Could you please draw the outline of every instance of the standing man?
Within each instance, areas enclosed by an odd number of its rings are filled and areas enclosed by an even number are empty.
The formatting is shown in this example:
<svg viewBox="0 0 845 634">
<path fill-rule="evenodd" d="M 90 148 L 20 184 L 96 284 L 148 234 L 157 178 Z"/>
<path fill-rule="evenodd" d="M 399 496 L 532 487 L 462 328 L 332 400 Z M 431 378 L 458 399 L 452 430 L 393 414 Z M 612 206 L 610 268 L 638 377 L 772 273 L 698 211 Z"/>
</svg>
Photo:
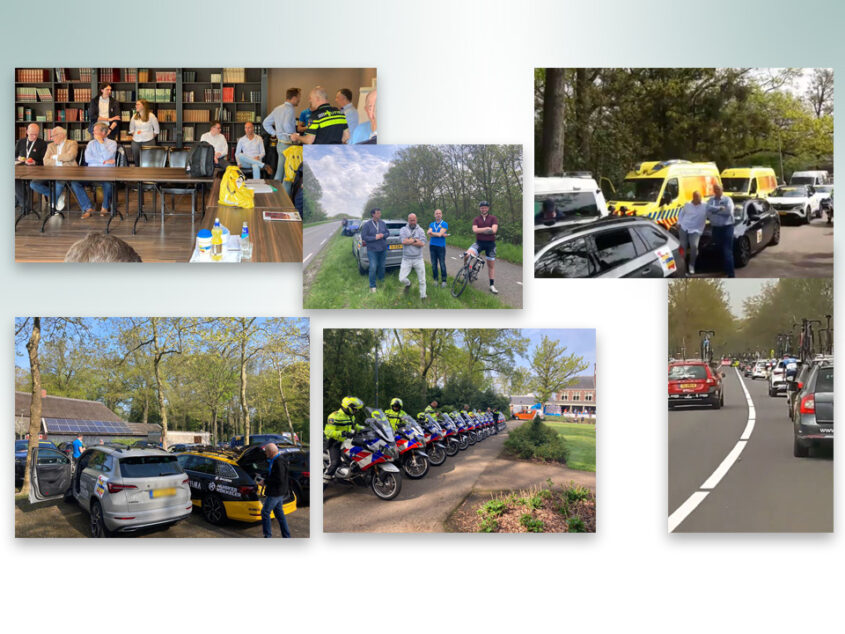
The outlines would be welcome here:
<svg viewBox="0 0 845 634">
<path fill-rule="evenodd" d="M 44 156 L 44 166 L 77 166 L 78 143 L 74 140 L 67 138 L 66 130 L 60 126 L 55 126 L 51 131 L 51 141 Z M 82 184 L 77 181 L 71 181 L 69 184 L 79 203 L 82 210 L 90 216 L 93 212 L 92 204 Z M 64 209 L 66 202 L 65 182 L 60 181 L 55 183 L 56 209 L 60 211 Z M 48 184 L 42 181 L 32 181 L 31 188 L 42 195 L 49 197 L 50 194 Z"/>
<path fill-rule="evenodd" d="M 440 272 L 441 287 L 447 287 L 446 276 L 446 237 L 449 224 L 442 220 L 442 210 L 436 209 L 434 213 L 435 220 L 430 224 L 428 229 L 430 257 L 435 285 L 438 283 L 438 268 Z"/>
<path fill-rule="evenodd" d="M 251 167 L 252 171 L 253 179 L 261 179 L 261 169 L 266 165 L 262 162 L 265 155 L 265 150 L 262 138 L 254 134 L 254 124 L 251 122 L 245 122 L 244 127 L 245 135 L 238 140 L 235 152 L 235 159 L 239 166 L 243 168 Z"/>
<path fill-rule="evenodd" d="M 735 278 L 733 252 L 734 220 L 734 204 L 730 197 L 724 196 L 722 188 L 718 183 L 714 188 L 714 196 L 706 203 L 706 217 L 710 220 L 713 239 L 721 246 L 723 265 L 728 278 Z"/>
<path fill-rule="evenodd" d="M 340 110 L 329 103 L 326 91 L 321 87 L 317 86 L 311 92 L 309 96 L 311 111 L 310 122 L 302 134 L 295 133 L 291 135 L 292 141 L 307 144 L 335 144 L 346 143 L 350 136 L 345 116 Z"/>
<path fill-rule="evenodd" d="M 425 408 L 424 412 L 431 415 L 436 419 L 437 417 L 437 409 L 439 405 L 438 401 L 435 399 Z"/>
<path fill-rule="evenodd" d="M 284 512 L 283 504 L 288 492 L 288 467 L 276 444 L 268 443 L 263 448 L 269 467 L 266 479 L 259 479 L 257 483 L 265 485 L 265 499 L 262 506 L 261 514 L 263 533 L 264 538 L 272 538 L 271 513 L 274 513 L 279 523 L 282 537 L 287 539 L 291 537 Z"/>
<path fill-rule="evenodd" d="M 689 256 L 688 272 L 695 275 L 695 264 L 697 259 L 699 242 L 704 229 L 707 218 L 707 207 L 702 203 L 700 191 L 694 191 L 691 201 L 683 206 L 678 217 L 678 227 L 681 246 Z"/>
<path fill-rule="evenodd" d="M 72 443 L 72 456 L 74 467 L 85 449 L 82 440 L 82 434 L 77 434 L 76 439 Z"/>
<path fill-rule="evenodd" d="M 263 127 L 266 132 L 277 139 L 276 151 L 278 159 L 274 179 L 280 181 L 284 179 L 285 158 L 283 152 L 292 144 L 291 135 L 296 133 L 296 118 L 294 109 L 299 105 L 301 97 L 301 90 L 295 87 L 287 89 L 284 103 L 274 109 L 262 122 Z"/>
<path fill-rule="evenodd" d="M 213 121 L 209 132 L 205 133 L 200 137 L 200 141 L 210 144 L 214 149 L 214 162 L 215 168 L 223 170 L 228 166 L 228 162 L 226 158 L 228 155 L 228 141 L 222 133 L 222 124 L 218 121 Z"/>
<path fill-rule="evenodd" d="M 476 242 L 469 248 L 469 252 L 477 256 L 482 250 L 485 254 L 488 267 L 489 287 L 491 293 L 498 294 L 494 282 L 495 270 L 496 236 L 499 226 L 498 218 L 490 214 L 490 203 L 482 200 L 479 204 L 480 215 L 473 220 L 472 230 L 476 237 Z"/>
<path fill-rule="evenodd" d="M 40 137 L 40 127 L 37 123 L 32 123 L 27 126 L 26 132 L 26 136 L 17 142 L 15 148 L 15 165 L 42 165 L 47 148 L 47 144 L 45 140 Z M 24 209 L 28 193 L 25 181 L 15 181 L 15 196 L 17 205 Z"/>
<path fill-rule="evenodd" d="M 376 280 L 384 281 L 387 244 L 386 240 L 388 232 L 386 224 L 381 218 L 381 211 L 378 207 L 370 211 L 371 219 L 365 222 L 361 228 L 362 243 L 366 246 L 369 265 L 369 284 L 371 293 L 376 293 Z"/>
<path fill-rule="evenodd" d="M 353 97 L 351 90 L 347 88 L 341 88 L 336 95 L 336 104 L 346 118 L 348 129 L 351 136 L 358 125 L 359 120 L 357 111 L 352 103 Z"/>
<path fill-rule="evenodd" d="M 426 299 L 426 281 L 424 261 L 422 255 L 422 249 L 425 245 L 426 237 L 422 229 L 417 223 L 416 215 L 412 213 L 408 217 L 408 222 L 400 231 L 400 239 L 403 246 L 403 255 L 400 267 L 399 282 L 404 285 L 402 293 L 407 294 L 410 288 L 409 275 L 412 269 L 417 273 L 421 301 Z"/>
<path fill-rule="evenodd" d="M 94 126 L 94 139 L 87 144 L 85 151 L 86 164 L 91 167 L 114 167 L 116 163 L 117 142 L 107 137 L 109 127 L 106 122 L 99 121 Z M 113 182 L 109 181 L 99 183 L 103 190 L 103 205 L 100 212 L 101 217 L 108 215 L 112 206 Z M 91 216 L 93 209 L 87 209 L 80 218 L 85 219 Z"/>
</svg>

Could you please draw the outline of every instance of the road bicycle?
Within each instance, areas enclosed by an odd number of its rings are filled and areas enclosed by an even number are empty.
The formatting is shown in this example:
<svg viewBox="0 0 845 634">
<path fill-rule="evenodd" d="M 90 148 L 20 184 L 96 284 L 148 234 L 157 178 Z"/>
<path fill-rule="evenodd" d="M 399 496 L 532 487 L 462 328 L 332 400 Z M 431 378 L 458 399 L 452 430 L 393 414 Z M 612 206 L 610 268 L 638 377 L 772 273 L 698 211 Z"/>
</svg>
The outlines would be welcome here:
<svg viewBox="0 0 845 634">
<path fill-rule="evenodd" d="M 463 293 L 468 283 L 471 283 L 476 281 L 484 267 L 486 260 L 483 255 L 472 253 L 467 250 L 464 254 L 464 263 L 461 269 L 457 273 L 454 278 L 451 290 L 451 295 L 457 299 Z"/>
<path fill-rule="evenodd" d="M 811 320 L 804 318 L 802 320 L 798 343 L 799 352 L 799 356 L 802 362 L 806 363 L 810 361 L 814 358 L 815 354 L 816 332 L 815 334 L 814 324 L 822 325 L 820 320 Z"/>
<path fill-rule="evenodd" d="M 699 330 L 699 336 L 702 336 L 701 345 L 700 344 L 701 359 L 711 365 L 713 361 L 713 353 L 712 349 L 711 338 L 715 336 L 715 331 L 711 330 Z"/>
</svg>

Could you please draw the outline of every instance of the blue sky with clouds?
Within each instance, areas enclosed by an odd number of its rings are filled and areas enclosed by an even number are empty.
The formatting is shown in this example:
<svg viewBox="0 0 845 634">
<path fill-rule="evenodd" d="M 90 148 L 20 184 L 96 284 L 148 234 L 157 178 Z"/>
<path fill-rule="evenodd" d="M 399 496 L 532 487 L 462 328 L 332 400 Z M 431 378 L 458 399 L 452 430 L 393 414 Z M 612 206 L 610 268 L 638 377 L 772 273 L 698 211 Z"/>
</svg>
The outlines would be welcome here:
<svg viewBox="0 0 845 634">
<path fill-rule="evenodd" d="M 396 152 L 404 146 L 396 145 L 313 145 L 304 147 L 303 159 L 309 166 L 320 183 L 322 191 L 321 205 L 329 217 L 344 213 L 357 217 L 361 217 L 365 205 L 371 194 L 383 181 L 384 175 L 389 168 Z"/>
</svg>

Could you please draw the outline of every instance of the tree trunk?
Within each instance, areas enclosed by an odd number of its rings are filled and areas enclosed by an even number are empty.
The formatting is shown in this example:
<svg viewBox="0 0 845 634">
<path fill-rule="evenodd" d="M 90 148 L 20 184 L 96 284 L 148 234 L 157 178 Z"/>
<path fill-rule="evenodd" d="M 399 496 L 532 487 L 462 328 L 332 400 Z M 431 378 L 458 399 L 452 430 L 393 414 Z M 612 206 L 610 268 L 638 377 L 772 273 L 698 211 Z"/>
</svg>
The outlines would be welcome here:
<svg viewBox="0 0 845 634">
<path fill-rule="evenodd" d="M 575 87 L 575 104 L 576 142 L 580 159 L 578 164 L 583 167 L 591 166 L 590 147 L 590 132 L 588 124 L 588 120 L 590 112 L 589 85 L 586 68 L 576 68 Z"/>
<path fill-rule="evenodd" d="M 211 430 L 212 432 L 212 445 L 216 446 L 219 441 L 218 436 L 217 408 L 212 408 L 211 412 L 212 416 Z"/>
<path fill-rule="evenodd" d="M 160 373 L 160 359 L 156 358 L 154 360 L 154 373 L 156 384 L 157 397 L 160 410 L 160 414 L 162 431 L 162 447 L 166 450 L 168 446 L 167 437 L 168 426 L 166 402 L 164 397 Z"/>
<path fill-rule="evenodd" d="M 240 397 L 243 420 L 244 432 L 244 444 L 245 448 L 249 444 L 250 428 L 250 419 L 246 394 L 247 380 L 246 365 L 247 367 L 246 350 L 246 338 L 244 333 L 241 338 L 240 390 Z"/>
<path fill-rule="evenodd" d="M 295 433 L 289 411 L 286 397 L 283 386 L 282 375 L 282 368 L 277 366 L 277 370 L 279 379 L 279 390 L 288 424 L 292 435 L 290 440 L 295 443 Z"/>
<path fill-rule="evenodd" d="M 20 495 L 28 496 L 30 488 L 30 462 L 33 452 L 39 445 L 39 436 L 41 428 L 42 402 L 41 392 L 42 388 L 39 361 L 39 349 L 41 334 L 41 324 L 40 317 L 34 317 L 32 332 L 26 346 L 30 362 L 32 387 L 31 396 L 28 453 L 26 458 L 23 483 Z"/>
<path fill-rule="evenodd" d="M 541 176 L 551 176 L 563 174 L 564 140 L 564 116 L 565 112 L 564 89 L 565 69 L 555 68 L 547 68 L 546 73 L 546 81 L 544 97 L 543 116 L 542 147 L 543 153 L 541 171 Z"/>
<path fill-rule="evenodd" d="M 143 399 L 142 420 L 141 422 L 144 424 L 148 424 L 149 412 L 149 395 L 145 390 Z"/>
</svg>

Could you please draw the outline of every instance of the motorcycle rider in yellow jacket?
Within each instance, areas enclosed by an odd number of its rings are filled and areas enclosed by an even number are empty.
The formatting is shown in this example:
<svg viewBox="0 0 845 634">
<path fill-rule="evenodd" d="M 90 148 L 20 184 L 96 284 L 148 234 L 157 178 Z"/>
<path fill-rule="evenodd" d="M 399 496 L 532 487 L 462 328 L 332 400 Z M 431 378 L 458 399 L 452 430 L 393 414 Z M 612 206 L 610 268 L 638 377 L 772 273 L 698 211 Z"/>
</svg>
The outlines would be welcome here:
<svg viewBox="0 0 845 634">
<path fill-rule="evenodd" d="M 329 415 L 324 430 L 325 445 L 329 454 L 329 464 L 325 474 L 330 476 L 334 474 L 340 462 L 340 448 L 346 434 L 365 429 L 355 422 L 355 414 L 363 408 L 364 404 L 359 398 L 350 396 L 343 399 L 341 403 L 341 408 Z"/>
<path fill-rule="evenodd" d="M 403 418 L 408 415 L 403 409 L 403 403 L 401 399 L 397 398 L 393 398 L 390 403 L 390 407 L 385 413 L 391 425 L 392 429 L 396 432 L 398 428 L 404 424 Z"/>
</svg>

